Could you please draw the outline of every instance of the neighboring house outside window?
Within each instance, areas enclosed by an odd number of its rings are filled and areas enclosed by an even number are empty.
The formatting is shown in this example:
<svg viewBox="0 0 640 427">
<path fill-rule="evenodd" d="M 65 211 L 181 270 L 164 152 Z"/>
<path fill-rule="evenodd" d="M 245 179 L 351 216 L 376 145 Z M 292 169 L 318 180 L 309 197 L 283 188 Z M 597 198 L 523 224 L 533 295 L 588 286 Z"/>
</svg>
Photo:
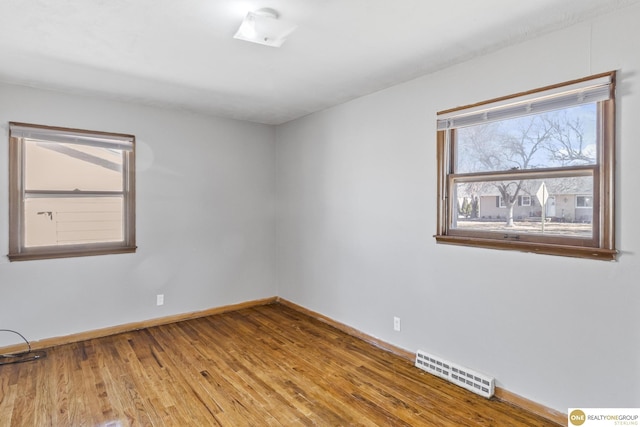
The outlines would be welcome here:
<svg viewBox="0 0 640 427">
<path fill-rule="evenodd" d="M 10 123 L 10 210 L 9 257 L 11 261 L 134 252 L 135 248 L 135 173 L 134 168 L 135 138 L 131 135 L 100 132 L 17 123 Z"/>
<path fill-rule="evenodd" d="M 436 238 L 438 243 L 444 243 L 609 260 L 615 259 L 614 194 L 614 178 L 615 72 L 611 72 L 438 113 L 438 218 Z"/>
</svg>

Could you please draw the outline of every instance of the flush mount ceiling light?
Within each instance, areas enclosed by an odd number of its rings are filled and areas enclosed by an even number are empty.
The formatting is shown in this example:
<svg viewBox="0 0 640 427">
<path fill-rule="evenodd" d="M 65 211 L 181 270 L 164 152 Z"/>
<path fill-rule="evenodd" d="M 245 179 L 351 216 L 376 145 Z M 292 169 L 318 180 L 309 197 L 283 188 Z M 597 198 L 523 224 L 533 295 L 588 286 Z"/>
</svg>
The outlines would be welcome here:
<svg viewBox="0 0 640 427">
<path fill-rule="evenodd" d="M 234 38 L 246 41 L 274 47 L 280 47 L 286 39 L 298 26 L 278 19 L 279 15 L 274 9 L 264 8 L 253 12 L 248 12 L 238 30 L 234 36 Z"/>
</svg>

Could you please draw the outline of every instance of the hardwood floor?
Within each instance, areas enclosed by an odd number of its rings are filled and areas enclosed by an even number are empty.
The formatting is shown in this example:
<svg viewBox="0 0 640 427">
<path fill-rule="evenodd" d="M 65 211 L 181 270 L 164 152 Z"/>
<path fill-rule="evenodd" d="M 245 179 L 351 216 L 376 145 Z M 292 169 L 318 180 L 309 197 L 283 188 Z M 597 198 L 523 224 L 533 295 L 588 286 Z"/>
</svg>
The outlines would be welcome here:
<svg viewBox="0 0 640 427">
<path fill-rule="evenodd" d="M 46 358 L 31 362 L 0 366 L 0 426 L 235 426 L 285 426 L 306 425 L 331 426 L 557 426 L 551 422 L 496 400 L 487 400 L 421 371 L 407 361 L 280 304 L 272 304 L 51 348 Z"/>
</svg>

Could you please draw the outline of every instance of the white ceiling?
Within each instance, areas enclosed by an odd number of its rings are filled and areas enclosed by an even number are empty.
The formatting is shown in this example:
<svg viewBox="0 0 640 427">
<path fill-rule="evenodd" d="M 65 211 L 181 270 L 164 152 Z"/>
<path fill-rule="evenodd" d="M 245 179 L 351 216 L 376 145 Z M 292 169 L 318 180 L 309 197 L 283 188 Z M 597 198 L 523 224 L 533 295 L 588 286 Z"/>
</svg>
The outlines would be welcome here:
<svg viewBox="0 0 640 427">
<path fill-rule="evenodd" d="M 482 54 L 640 1 L 635 0 L 322 0 L 0 0 L 0 81 L 42 88 L 97 95 L 269 124 L 279 124 L 428 73 Z M 298 28 L 280 49 L 240 41 L 232 38 L 246 12 L 264 7 L 275 8 L 284 20 L 297 24 Z"/>
</svg>

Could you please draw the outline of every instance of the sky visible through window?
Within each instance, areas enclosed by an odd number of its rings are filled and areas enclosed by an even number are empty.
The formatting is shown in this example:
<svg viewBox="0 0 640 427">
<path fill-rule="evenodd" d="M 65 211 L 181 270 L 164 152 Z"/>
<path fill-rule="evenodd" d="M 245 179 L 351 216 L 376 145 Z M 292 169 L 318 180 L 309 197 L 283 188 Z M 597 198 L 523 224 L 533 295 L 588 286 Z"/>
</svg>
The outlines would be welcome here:
<svg viewBox="0 0 640 427">
<path fill-rule="evenodd" d="M 596 163 L 596 121 L 597 113 L 595 104 L 586 104 L 580 106 L 485 124 L 461 128 L 457 130 L 456 139 L 457 156 L 456 173 L 468 173 L 498 171 L 514 169 L 529 169 L 572 166 Z"/>
</svg>

